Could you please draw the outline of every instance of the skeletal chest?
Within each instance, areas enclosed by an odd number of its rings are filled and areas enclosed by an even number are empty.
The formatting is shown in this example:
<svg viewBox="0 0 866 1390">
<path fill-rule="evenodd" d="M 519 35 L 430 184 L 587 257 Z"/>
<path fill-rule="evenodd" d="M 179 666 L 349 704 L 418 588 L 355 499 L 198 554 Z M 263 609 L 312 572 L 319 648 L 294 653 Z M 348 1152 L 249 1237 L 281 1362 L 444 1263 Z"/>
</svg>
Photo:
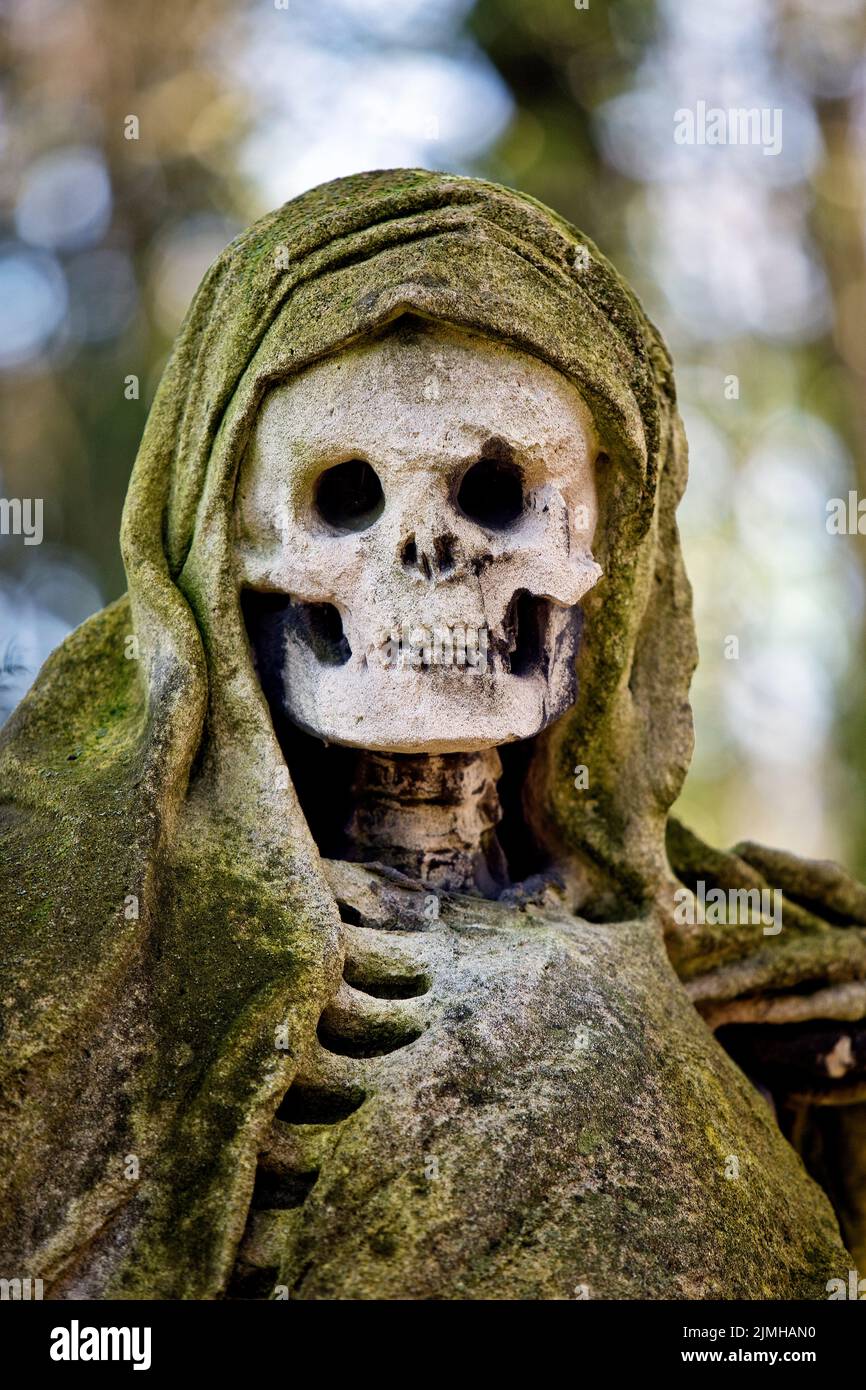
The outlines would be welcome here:
<svg viewBox="0 0 866 1390">
<path fill-rule="evenodd" d="M 328 869 L 344 920 L 344 973 L 261 1150 L 248 1223 L 228 1296 L 276 1298 L 521 1298 L 769 1296 L 770 1281 L 788 1296 L 816 1297 L 846 1258 L 827 1201 L 776 1129 L 764 1103 L 716 1044 L 642 924 L 598 927 L 561 915 L 462 898 L 445 901 L 353 865 L 332 865 Z"/>
</svg>

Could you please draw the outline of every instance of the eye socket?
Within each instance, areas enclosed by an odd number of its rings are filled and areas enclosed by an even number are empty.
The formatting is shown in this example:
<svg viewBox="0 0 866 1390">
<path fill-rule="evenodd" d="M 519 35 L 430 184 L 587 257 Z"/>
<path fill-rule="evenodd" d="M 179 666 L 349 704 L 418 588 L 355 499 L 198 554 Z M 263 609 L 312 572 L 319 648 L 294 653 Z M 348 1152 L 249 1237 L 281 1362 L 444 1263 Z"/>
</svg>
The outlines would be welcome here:
<svg viewBox="0 0 866 1390">
<path fill-rule="evenodd" d="M 457 494 L 457 504 L 466 517 L 489 529 L 503 529 L 513 524 L 524 511 L 524 492 L 521 471 L 515 464 L 501 459 L 483 458 L 472 465 L 462 477 Z"/>
<path fill-rule="evenodd" d="M 369 463 L 360 459 L 352 459 L 327 469 L 317 480 L 315 491 L 315 506 L 320 516 L 330 525 L 342 531 L 355 532 L 365 530 L 378 519 L 384 508 L 384 495 L 379 477 Z"/>
</svg>

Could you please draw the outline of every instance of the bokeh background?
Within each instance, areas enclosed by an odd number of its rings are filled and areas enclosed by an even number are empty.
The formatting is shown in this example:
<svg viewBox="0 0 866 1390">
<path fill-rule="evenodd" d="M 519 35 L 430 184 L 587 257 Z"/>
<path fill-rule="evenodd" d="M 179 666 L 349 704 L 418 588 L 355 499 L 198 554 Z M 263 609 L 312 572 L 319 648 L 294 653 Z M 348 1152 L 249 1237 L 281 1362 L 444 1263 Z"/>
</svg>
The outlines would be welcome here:
<svg viewBox="0 0 866 1390">
<path fill-rule="evenodd" d="M 117 539 L 122 498 L 146 414 L 175 332 L 204 270 L 226 242 L 263 212 L 324 179 L 364 169 L 411 165 L 483 175 L 527 190 L 577 222 L 629 278 L 673 350 L 691 449 L 691 484 L 679 516 L 696 602 L 701 661 L 694 688 L 697 754 L 679 812 L 700 832 L 720 845 L 748 836 L 843 860 L 866 877 L 866 537 L 827 533 L 827 500 L 866 489 L 866 5 L 855 0 L 588 0 L 331 0 L 151 0 L 143 6 L 109 0 L 21 0 L 0 6 L 6 54 L 0 92 L 0 497 L 44 498 L 44 543 L 0 536 L 0 719 L 14 707 L 45 657 L 71 628 L 124 589 Z M 773 157 L 754 146 L 679 145 L 673 139 L 675 110 L 707 106 L 782 108 L 783 150 Z"/>
</svg>

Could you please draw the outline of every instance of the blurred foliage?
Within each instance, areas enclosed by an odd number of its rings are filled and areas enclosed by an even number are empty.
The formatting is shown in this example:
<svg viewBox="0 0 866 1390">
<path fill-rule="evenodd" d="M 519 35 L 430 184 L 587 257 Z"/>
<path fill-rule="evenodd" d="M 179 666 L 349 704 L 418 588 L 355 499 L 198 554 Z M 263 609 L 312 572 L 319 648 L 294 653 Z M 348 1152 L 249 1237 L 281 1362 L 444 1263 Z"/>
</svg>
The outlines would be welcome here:
<svg viewBox="0 0 866 1390">
<path fill-rule="evenodd" d="M 865 537 L 827 535 L 825 501 L 854 487 L 866 498 L 866 84 L 864 0 L 720 0 L 706 7 L 689 0 L 531 0 L 326 0 L 240 0 L 120 7 L 107 0 L 18 0 L 5 10 L 0 125 L 2 135 L 0 293 L 9 327 L 0 343 L 0 491 L 6 497 L 44 497 L 46 543 L 36 548 L 0 536 L 0 715 L 19 697 L 37 665 L 68 628 L 124 587 L 116 536 L 127 478 L 164 358 L 199 277 L 223 244 L 264 209 L 322 179 L 364 168 L 416 163 L 482 174 L 525 189 L 578 223 L 629 278 L 671 345 L 692 451 L 692 481 L 680 517 L 694 587 L 702 659 L 694 690 L 698 747 L 681 812 L 719 843 L 744 834 L 843 857 L 866 876 Z M 701 101 L 720 106 L 779 107 L 784 117 L 783 151 L 679 147 L 673 140 L 674 111 Z M 732 634 L 740 640 L 737 660 L 725 656 Z"/>
<path fill-rule="evenodd" d="M 2 186 L 4 210 L 12 236 L 35 176 L 53 152 L 87 150 L 105 167 L 111 199 L 108 224 L 70 239 L 64 229 L 75 209 L 76 190 L 60 177 L 43 189 L 44 214 L 36 250 L 43 265 L 59 265 L 70 307 L 57 326 L 7 379 L 0 403 L 0 432 L 4 441 L 3 480 L 7 495 L 44 496 L 51 540 L 90 557 L 108 594 L 123 589 L 117 544 L 118 520 L 129 472 L 147 412 L 148 397 L 177 325 L 173 304 L 169 316 L 159 313 L 166 241 L 193 216 L 213 219 L 214 230 L 196 273 L 244 221 L 244 196 L 232 174 L 242 113 L 207 63 L 208 42 L 218 32 L 228 6 L 209 0 L 178 7 L 165 0 L 130 8 L 103 0 L 67 5 L 34 0 L 11 9 L 6 37 L 14 52 L 3 81 L 5 163 Z M 107 278 L 119 266 L 129 285 L 128 309 L 102 330 L 93 320 L 112 288 Z M 132 373 L 141 379 L 139 400 L 126 399 L 123 381 Z M 125 139 L 126 117 L 138 116 L 142 138 Z"/>
<path fill-rule="evenodd" d="M 513 92 L 519 109 L 508 132 L 487 160 L 494 177 L 505 183 L 530 188 L 534 195 L 578 224 L 618 265 L 629 249 L 623 214 L 631 184 L 604 158 L 595 114 L 604 102 L 628 89 L 641 55 L 648 51 L 659 24 L 653 0 L 628 0 L 612 5 L 592 5 L 581 12 L 561 0 L 537 0 L 529 6 L 518 0 L 479 0 L 472 15 L 472 29 Z"/>
</svg>

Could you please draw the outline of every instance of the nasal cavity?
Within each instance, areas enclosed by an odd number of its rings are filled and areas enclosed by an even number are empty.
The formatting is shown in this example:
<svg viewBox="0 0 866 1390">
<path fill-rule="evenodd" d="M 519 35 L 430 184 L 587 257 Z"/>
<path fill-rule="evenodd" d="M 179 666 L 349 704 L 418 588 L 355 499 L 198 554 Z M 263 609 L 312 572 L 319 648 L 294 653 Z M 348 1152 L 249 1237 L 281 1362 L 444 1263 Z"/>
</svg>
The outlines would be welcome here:
<svg viewBox="0 0 866 1390">
<path fill-rule="evenodd" d="M 442 575 L 450 573 L 454 568 L 455 560 L 454 555 L 455 537 L 450 534 L 434 538 L 433 544 L 437 571 Z"/>
<path fill-rule="evenodd" d="M 403 542 L 400 549 L 400 559 L 404 568 L 420 573 L 429 580 L 436 574 L 443 576 L 452 572 L 455 565 L 455 550 L 456 538 L 452 535 L 436 536 L 432 543 L 432 555 L 424 551 L 419 552 L 416 536 L 413 532 Z"/>
</svg>

